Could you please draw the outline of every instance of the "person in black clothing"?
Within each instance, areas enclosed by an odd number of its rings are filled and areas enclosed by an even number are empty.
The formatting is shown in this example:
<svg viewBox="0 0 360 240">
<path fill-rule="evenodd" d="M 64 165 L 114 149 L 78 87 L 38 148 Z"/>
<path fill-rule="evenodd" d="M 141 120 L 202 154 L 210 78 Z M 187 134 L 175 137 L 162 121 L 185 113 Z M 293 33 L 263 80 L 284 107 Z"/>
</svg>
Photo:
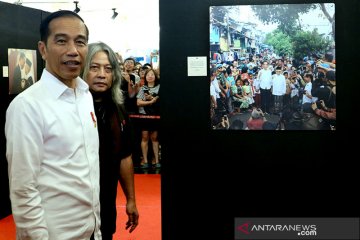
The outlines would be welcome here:
<svg viewBox="0 0 360 240">
<path fill-rule="evenodd" d="M 99 151 L 100 161 L 100 179 L 101 231 L 103 240 L 111 239 L 116 230 L 116 206 L 117 184 L 119 179 L 123 191 L 126 197 L 126 213 L 129 217 L 125 227 L 131 232 L 137 227 L 139 215 L 136 205 L 134 186 L 134 174 L 132 156 L 132 135 L 129 118 L 123 104 L 124 98 L 120 90 L 121 76 L 118 62 L 115 54 L 111 48 L 102 42 L 90 44 L 83 74 L 83 78 L 88 84 L 94 100 L 94 106 L 96 117 L 96 122 L 99 133 L 100 147 Z"/>
</svg>

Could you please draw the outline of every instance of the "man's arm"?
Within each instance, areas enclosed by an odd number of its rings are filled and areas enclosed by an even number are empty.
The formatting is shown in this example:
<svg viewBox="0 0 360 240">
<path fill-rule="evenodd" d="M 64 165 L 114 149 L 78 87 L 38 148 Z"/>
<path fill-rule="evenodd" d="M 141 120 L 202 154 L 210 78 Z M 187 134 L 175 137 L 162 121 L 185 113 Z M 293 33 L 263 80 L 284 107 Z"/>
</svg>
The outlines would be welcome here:
<svg viewBox="0 0 360 240">
<path fill-rule="evenodd" d="M 49 239 L 47 225 L 45 221 L 41 197 L 38 188 L 38 177 L 41 171 L 41 158 L 43 150 L 42 129 L 41 123 L 42 119 L 37 108 L 20 98 L 13 101 L 7 111 L 6 116 L 5 132 L 6 136 L 6 156 L 8 161 L 8 165 L 10 196 L 13 216 L 17 229 L 17 239 Z"/>
<path fill-rule="evenodd" d="M 327 119 L 332 120 L 336 120 L 336 109 L 328 108 L 325 107 L 326 110 L 321 109 L 317 108 L 317 104 L 315 103 L 313 103 L 312 106 L 313 111 L 319 116 L 324 118 Z"/>
<path fill-rule="evenodd" d="M 136 205 L 135 197 L 134 180 L 134 176 L 132 156 L 130 154 L 129 156 L 121 160 L 120 165 L 120 178 L 120 182 L 123 192 L 126 197 L 126 212 L 128 216 L 128 220 L 126 224 L 126 229 L 130 228 L 129 231 L 130 233 L 137 227 L 138 223 L 139 214 Z"/>
</svg>

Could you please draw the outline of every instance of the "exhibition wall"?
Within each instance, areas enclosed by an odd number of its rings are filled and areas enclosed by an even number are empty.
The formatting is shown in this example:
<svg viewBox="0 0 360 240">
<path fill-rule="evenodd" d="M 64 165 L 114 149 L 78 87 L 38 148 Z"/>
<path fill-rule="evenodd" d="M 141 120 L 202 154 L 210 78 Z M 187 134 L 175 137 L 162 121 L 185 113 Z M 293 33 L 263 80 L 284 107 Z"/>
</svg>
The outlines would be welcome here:
<svg viewBox="0 0 360 240">
<path fill-rule="evenodd" d="M 357 74 L 357 61 L 359 37 L 357 33 L 358 21 L 354 16 L 358 15 L 359 1 L 354 0 L 342 1 L 334 1 L 336 12 L 336 74 L 338 81 L 338 129 L 334 131 L 242 131 L 211 130 L 209 119 L 209 76 L 188 76 L 188 57 L 209 57 L 209 6 L 298 3 L 313 3 L 309 1 L 204 0 L 198 1 L 190 0 L 174 1 L 160 0 L 160 34 L 162 93 L 162 134 L 164 159 L 162 173 L 163 235 L 164 239 L 205 239 L 234 239 L 234 217 L 276 217 L 349 216 L 358 215 L 354 208 L 359 198 L 355 196 L 355 163 L 349 156 L 336 160 L 335 154 L 354 152 L 356 148 L 350 138 L 354 133 L 355 125 L 348 123 L 357 102 L 356 95 L 357 90 L 353 91 L 344 86 L 359 87 L 359 81 L 354 78 Z M 340 143 L 347 145 L 346 150 L 339 147 Z"/>
<path fill-rule="evenodd" d="M 353 113 L 357 106 L 356 90 L 359 85 L 357 78 L 359 47 L 359 37 L 353 34 L 358 32 L 359 21 L 357 17 L 360 4 L 358 0 L 334 1 L 336 9 L 336 53 L 338 88 L 338 102 L 339 114 L 337 131 L 317 132 L 289 131 L 261 131 L 261 133 L 249 131 L 211 131 L 209 119 L 209 76 L 188 76 L 188 57 L 209 57 L 209 7 L 216 5 L 251 4 L 266 4 L 270 1 L 198 0 L 186 0 L 176 1 L 160 0 L 160 42 L 162 102 L 161 111 L 162 143 L 162 210 L 162 223 L 163 239 L 234 239 L 234 217 L 345 217 L 358 215 L 357 207 L 360 198 L 356 195 L 355 174 L 356 168 L 349 154 L 356 154 L 356 147 L 351 139 L 355 137 L 356 122 L 349 124 L 347 119 L 353 119 Z M 38 26 L 45 12 L 0 2 L 0 66 L 8 66 L 8 48 L 27 49 L 36 49 L 38 38 Z M 2 132 L 0 145 L 1 153 L 0 164 L 1 212 L 8 212 L 7 191 L 7 181 L 5 151 L 5 139 Z M 0 84 L 1 119 L 0 126 L 4 126 L 6 107 L 13 97 L 9 95 L 8 78 L 2 77 Z M 40 77 L 43 65 L 37 52 L 37 70 Z M 302 3 L 311 1 L 271 1 L 275 3 Z M 333 159 L 337 154 L 342 154 L 343 158 Z M 347 149 L 339 148 L 340 143 L 346 145 Z M 0 72 L 3 77 L 2 67 Z"/>
<path fill-rule="evenodd" d="M 30 60 L 36 64 L 36 76 L 39 78 L 44 67 L 44 64 L 40 55 L 37 50 L 37 44 L 40 38 L 39 27 L 42 18 L 46 17 L 48 13 L 40 10 L 19 6 L 12 4 L 0 2 L 0 30 L 1 34 L 0 41 L 0 109 L 0 124 L 1 128 L 0 145 L 0 195 L 0 218 L 4 217 L 11 213 L 9 199 L 8 186 L 7 163 L 5 153 L 6 142 L 4 133 L 5 115 L 8 105 L 17 94 L 9 94 L 9 77 L 6 77 L 7 75 L 12 76 L 12 72 L 8 72 L 11 68 L 9 65 L 9 53 L 8 49 L 36 50 L 36 56 Z M 11 65 L 14 61 L 10 60 Z"/>
</svg>

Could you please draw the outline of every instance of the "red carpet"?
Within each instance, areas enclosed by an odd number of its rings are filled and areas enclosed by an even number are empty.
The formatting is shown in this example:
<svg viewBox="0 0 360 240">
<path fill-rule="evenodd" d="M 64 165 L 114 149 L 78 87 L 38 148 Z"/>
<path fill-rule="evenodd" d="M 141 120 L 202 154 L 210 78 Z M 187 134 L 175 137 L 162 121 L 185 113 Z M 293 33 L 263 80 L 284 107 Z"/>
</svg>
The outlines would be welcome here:
<svg viewBox="0 0 360 240">
<path fill-rule="evenodd" d="M 125 198 L 120 187 L 118 188 L 117 207 L 117 230 L 114 239 L 131 240 L 161 240 L 161 191 L 160 174 L 135 174 L 135 185 L 137 206 L 140 215 L 139 222 L 139 226 L 130 235 L 125 229 L 125 224 L 127 220 L 127 216 L 125 212 Z M 15 240 L 15 226 L 11 215 L 0 220 L 0 240 Z"/>
</svg>

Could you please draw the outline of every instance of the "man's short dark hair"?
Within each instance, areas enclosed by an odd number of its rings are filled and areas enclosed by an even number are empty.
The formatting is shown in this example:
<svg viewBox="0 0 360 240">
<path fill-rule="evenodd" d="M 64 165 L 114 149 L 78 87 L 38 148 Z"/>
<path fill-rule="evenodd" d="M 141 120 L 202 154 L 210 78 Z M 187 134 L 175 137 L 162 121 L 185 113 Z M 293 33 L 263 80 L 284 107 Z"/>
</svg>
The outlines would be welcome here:
<svg viewBox="0 0 360 240">
<path fill-rule="evenodd" d="M 25 53 L 24 52 L 20 52 L 20 54 L 19 58 L 26 59 Z"/>
<path fill-rule="evenodd" d="M 331 62 L 332 62 L 334 57 L 333 58 L 333 54 L 328 52 L 329 53 L 326 53 L 324 57 L 326 61 Z"/>
<path fill-rule="evenodd" d="M 86 30 L 86 35 L 87 41 L 89 38 L 89 31 L 84 21 L 77 13 L 67 10 L 61 10 L 52 13 L 43 20 L 40 25 L 40 33 L 41 41 L 45 42 L 46 43 L 50 33 L 49 25 L 51 21 L 57 18 L 68 16 L 69 17 L 75 17 L 79 19 L 84 23 Z"/>
<path fill-rule="evenodd" d="M 312 73 L 307 73 L 303 76 L 305 77 L 309 77 L 311 79 L 311 83 L 314 79 L 312 78 L 314 78 Z"/>
<path fill-rule="evenodd" d="M 143 66 L 143 67 L 148 68 L 152 68 L 151 64 L 147 63 L 146 62 Z"/>
<path fill-rule="evenodd" d="M 326 74 L 326 79 L 330 81 L 336 81 L 335 75 L 335 71 L 327 71 Z"/>
<path fill-rule="evenodd" d="M 127 61 L 133 61 L 133 62 L 135 66 L 136 62 L 134 58 L 130 57 L 129 57 L 125 59 L 124 62 L 125 63 Z"/>
</svg>

